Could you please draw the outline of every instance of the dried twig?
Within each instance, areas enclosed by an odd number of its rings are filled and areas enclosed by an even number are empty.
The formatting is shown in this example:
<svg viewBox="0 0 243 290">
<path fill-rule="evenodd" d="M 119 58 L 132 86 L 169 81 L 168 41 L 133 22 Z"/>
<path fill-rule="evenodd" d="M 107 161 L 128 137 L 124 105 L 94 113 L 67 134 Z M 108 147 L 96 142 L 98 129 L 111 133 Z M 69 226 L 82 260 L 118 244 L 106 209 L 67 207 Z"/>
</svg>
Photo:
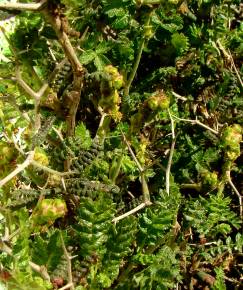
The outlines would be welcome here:
<svg viewBox="0 0 243 290">
<path fill-rule="evenodd" d="M 136 164 L 140 172 L 140 173 L 144 171 L 144 170 L 140 164 L 130 145 L 125 136 L 123 132 L 122 133 L 122 134 L 124 141 L 126 144 L 130 153 Z"/>
<path fill-rule="evenodd" d="M 173 91 L 172 92 L 173 96 L 178 99 L 183 101 L 187 101 L 188 99 L 186 97 L 182 96 L 177 93 Z"/>
<path fill-rule="evenodd" d="M 142 185 L 142 190 L 143 194 L 144 202 L 146 205 L 151 205 L 150 199 L 150 195 L 149 191 L 148 186 L 145 175 L 145 171 L 143 167 L 141 165 L 133 151 L 123 132 L 122 133 L 122 134 L 124 141 L 126 144 L 130 153 L 138 168 L 140 172 L 141 181 Z"/>
<path fill-rule="evenodd" d="M 76 173 L 75 171 L 61 172 L 55 170 L 41 164 L 33 160 L 34 155 L 34 151 L 31 151 L 25 161 L 21 164 L 17 166 L 17 168 L 4 178 L 1 180 L 0 181 L 0 188 L 5 184 L 10 181 L 10 180 L 21 172 L 30 165 L 32 165 L 48 173 L 53 174 L 60 176 L 68 176 Z"/>
<path fill-rule="evenodd" d="M 236 74 L 240 84 L 243 89 L 243 82 L 241 78 L 240 74 L 236 66 L 232 55 L 229 49 L 228 51 L 227 51 L 222 44 L 219 39 L 216 42 L 219 48 L 222 52 L 224 56 L 227 60 L 229 63 L 230 61 Z"/>
<path fill-rule="evenodd" d="M 5 232 L 5 235 L 2 240 L 1 238 L 0 241 L 0 250 L 5 252 L 6 253 L 11 256 L 13 255 L 12 250 L 12 248 L 7 245 L 6 242 L 11 240 L 19 231 L 19 229 L 13 233 L 10 236 L 7 229 L 7 232 Z M 29 264 L 32 269 L 36 272 L 40 274 L 41 277 L 45 280 L 50 281 L 50 277 L 45 266 L 41 265 L 43 266 L 37 265 L 37 264 L 30 261 L 29 260 Z"/>
<path fill-rule="evenodd" d="M 12 46 L 11 42 L 6 33 L 4 28 L 0 26 L 0 29 L 2 32 L 9 45 L 9 47 L 15 57 L 16 67 L 16 77 L 11 79 L 15 81 L 16 81 L 29 96 L 34 99 L 35 103 L 35 128 L 37 132 L 40 126 L 40 119 L 39 106 L 41 97 L 43 96 L 46 91 L 48 87 L 48 82 L 44 82 L 42 86 L 37 93 L 22 79 L 18 57 L 18 52 L 17 52 L 15 47 Z M 32 67 L 31 69 L 35 74 L 35 72 Z"/>
<path fill-rule="evenodd" d="M 240 216 L 242 220 L 243 218 L 243 212 L 242 201 L 242 197 L 238 190 L 237 189 L 232 181 L 230 173 L 230 170 L 229 170 L 225 172 L 226 174 L 227 180 L 229 184 L 238 197 L 239 201 L 240 211 Z"/>
<path fill-rule="evenodd" d="M 116 223 L 117 222 L 131 215 L 144 208 L 144 206 L 145 208 L 147 204 L 146 203 L 142 203 L 133 209 L 127 212 L 126 213 L 119 216 L 113 219 L 112 222 Z"/>
<path fill-rule="evenodd" d="M 243 88 L 243 82 L 236 66 L 234 62 L 233 56 L 232 55 L 230 51 L 228 52 L 231 58 L 231 62 L 235 72 L 240 83 L 242 88 Z"/>
<path fill-rule="evenodd" d="M 202 123 L 198 120 L 197 119 L 195 120 L 186 119 L 180 118 L 176 116 L 171 114 L 171 116 L 175 119 L 179 121 L 188 122 L 194 125 L 198 125 L 208 130 L 217 135 L 219 134 L 219 132 Z"/>
<path fill-rule="evenodd" d="M 169 110 L 168 111 L 170 117 L 171 123 L 172 137 L 172 141 L 170 151 L 168 162 L 166 170 L 166 192 L 169 196 L 170 190 L 170 176 L 172 161 L 175 145 L 176 140 L 174 128 L 174 121 Z"/>
<path fill-rule="evenodd" d="M 69 93 L 70 103 L 69 107 L 69 111 L 66 118 L 67 126 L 67 136 L 74 136 L 77 109 L 80 101 L 81 91 L 83 85 L 83 81 L 84 69 L 80 62 L 64 28 L 63 24 L 63 20 L 60 15 L 55 15 L 50 11 L 48 7 L 42 10 L 43 14 L 51 25 L 55 32 L 62 47 L 67 58 L 71 64 L 73 71 L 73 78 L 72 89 Z"/>
</svg>

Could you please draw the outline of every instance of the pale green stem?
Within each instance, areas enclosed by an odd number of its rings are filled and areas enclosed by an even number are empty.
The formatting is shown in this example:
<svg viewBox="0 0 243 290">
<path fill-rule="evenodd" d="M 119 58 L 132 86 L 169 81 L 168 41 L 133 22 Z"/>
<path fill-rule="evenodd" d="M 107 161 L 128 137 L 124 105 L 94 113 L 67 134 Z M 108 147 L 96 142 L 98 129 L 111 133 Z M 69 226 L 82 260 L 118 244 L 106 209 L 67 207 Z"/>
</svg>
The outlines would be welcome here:
<svg viewBox="0 0 243 290">
<path fill-rule="evenodd" d="M 123 157 L 123 153 L 120 153 L 122 154 L 118 157 L 116 167 L 114 171 L 114 173 L 111 178 L 112 181 L 115 185 L 116 178 L 118 177 L 120 170 L 122 162 Z"/>
<path fill-rule="evenodd" d="M 140 44 L 137 56 L 132 70 L 126 85 L 124 89 L 124 96 L 127 97 L 129 95 L 130 87 L 134 79 L 140 62 L 143 50 L 145 43 L 145 39 L 144 36 Z"/>
<path fill-rule="evenodd" d="M 138 49 L 138 53 L 136 57 L 135 62 L 133 66 L 132 70 L 130 74 L 127 82 L 124 89 L 124 95 L 126 98 L 129 94 L 130 88 L 132 83 L 134 79 L 140 62 L 142 54 L 145 44 L 145 43 L 147 39 L 145 36 L 143 36 L 139 47 Z M 149 26 L 150 20 L 153 10 L 149 13 L 149 14 L 145 24 L 144 23 L 144 27 L 145 27 Z"/>
</svg>

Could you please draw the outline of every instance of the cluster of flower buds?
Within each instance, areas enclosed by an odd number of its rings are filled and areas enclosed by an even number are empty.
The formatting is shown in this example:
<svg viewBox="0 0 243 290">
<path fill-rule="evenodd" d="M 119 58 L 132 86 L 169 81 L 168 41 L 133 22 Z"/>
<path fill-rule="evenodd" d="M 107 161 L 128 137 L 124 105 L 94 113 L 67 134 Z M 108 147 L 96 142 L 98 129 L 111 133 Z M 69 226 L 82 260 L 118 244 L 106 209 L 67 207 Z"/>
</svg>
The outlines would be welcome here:
<svg viewBox="0 0 243 290">
<path fill-rule="evenodd" d="M 147 122 L 151 121 L 156 115 L 156 114 L 169 108 L 170 104 L 170 100 L 169 96 L 166 95 L 163 90 L 158 90 L 153 94 L 143 103 L 140 106 L 137 113 L 134 114 L 131 118 L 131 131 L 134 132 L 138 132 L 143 125 Z"/>
<path fill-rule="evenodd" d="M 226 160 L 232 161 L 232 162 L 237 159 L 240 155 L 240 143 L 242 140 L 242 128 L 241 126 L 237 124 L 234 124 L 231 126 L 226 127 L 222 133 L 221 140 L 221 145 L 225 151 L 225 156 Z"/>
<path fill-rule="evenodd" d="M 39 201 L 36 207 L 33 212 L 32 217 L 33 221 L 35 225 L 52 225 L 55 221 L 55 220 L 59 218 L 64 217 L 67 212 L 67 207 L 65 201 L 61 199 L 57 198 L 53 199 L 43 199 Z"/>
<path fill-rule="evenodd" d="M 122 117 L 120 112 L 119 112 L 121 100 L 119 95 L 118 90 L 122 88 L 124 82 L 123 77 L 118 71 L 117 68 L 111 65 L 107 65 L 104 69 L 104 74 L 105 78 L 101 83 L 101 91 L 102 95 L 100 100 L 99 101 L 99 105 L 104 111 L 105 112 L 111 115 L 114 119 L 115 120 L 119 121 Z"/>
</svg>

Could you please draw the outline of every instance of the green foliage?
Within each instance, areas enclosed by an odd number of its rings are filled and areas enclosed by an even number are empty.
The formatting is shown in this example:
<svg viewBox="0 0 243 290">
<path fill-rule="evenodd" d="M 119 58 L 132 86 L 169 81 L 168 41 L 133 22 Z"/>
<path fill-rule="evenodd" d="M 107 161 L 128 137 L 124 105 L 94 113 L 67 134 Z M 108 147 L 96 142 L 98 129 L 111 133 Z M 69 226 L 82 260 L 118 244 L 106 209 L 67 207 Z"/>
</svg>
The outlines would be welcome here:
<svg viewBox="0 0 243 290">
<path fill-rule="evenodd" d="M 152 246 L 156 246 L 156 245 L 172 228 L 176 218 L 178 209 L 178 204 L 180 197 L 178 189 L 174 189 L 175 196 L 169 198 L 169 200 L 165 195 L 162 199 L 157 199 L 154 205 L 147 209 L 145 211 L 139 218 L 139 225 L 140 231 L 138 235 L 138 245 L 142 247 Z"/>
<path fill-rule="evenodd" d="M 0 39 L 0 250 L 0 288 L 49 290 L 67 287 L 78 290 L 129 289 L 241 289 L 243 236 L 242 231 L 242 132 L 243 120 L 242 83 L 243 35 L 241 1 L 205 0 L 196 1 L 120 0 L 49 1 L 37 11 L 2 8 L 0 1 L 1 34 Z M 40 2 L 22 1 L 21 5 L 40 5 Z"/>
<path fill-rule="evenodd" d="M 184 34 L 174 33 L 171 38 L 172 45 L 174 46 L 178 55 L 180 55 L 186 52 L 189 48 L 188 39 Z"/>
<path fill-rule="evenodd" d="M 149 264 L 146 268 L 138 273 L 134 277 L 135 285 L 142 289 L 169 289 L 175 287 L 176 282 L 180 280 L 180 273 L 178 261 L 176 258 L 176 250 L 172 249 L 167 246 L 165 246 L 160 249 L 156 255 L 153 255 L 142 257 L 142 264 L 144 263 L 143 260 L 145 257 L 145 264 Z"/>
<path fill-rule="evenodd" d="M 89 198 L 81 197 L 77 215 L 77 224 L 73 226 L 75 230 L 80 248 L 80 253 L 82 257 L 86 257 L 94 253 L 100 256 L 104 255 L 104 249 L 102 249 L 102 245 L 107 241 L 108 237 L 108 232 L 111 225 L 111 219 L 114 213 L 114 205 L 111 199 L 104 196 L 105 195 L 100 195 L 97 199 L 93 200 Z"/>
<path fill-rule="evenodd" d="M 52 233 L 46 233 L 48 234 L 42 236 L 38 234 L 35 237 L 32 243 L 31 244 L 31 249 L 33 262 L 40 265 L 45 265 L 49 271 L 53 271 L 56 269 L 60 262 L 60 260 L 63 254 L 63 252 L 60 239 L 60 235 L 59 231 L 55 231 Z M 55 251 L 52 250 L 55 249 Z"/>
<path fill-rule="evenodd" d="M 227 289 L 225 284 L 224 281 L 224 273 L 223 269 L 219 268 L 217 268 L 216 270 L 215 268 L 216 276 L 216 282 L 214 284 L 212 289 L 225 290 Z"/>
<path fill-rule="evenodd" d="M 239 229 L 241 222 L 238 218 L 235 212 L 229 209 L 229 205 L 231 201 L 229 197 L 224 197 L 221 195 L 217 195 L 211 194 L 209 198 L 205 198 L 201 196 L 196 200 L 191 200 L 188 204 L 185 210 L 185 217 L 189 227 L 191 226 L 195 228 L 198 233 L 204 235 L 210 239 L 216 238 L 218 234 L 226 235 L 230 233 L 234 228 Z"/>
<path fill-rule="evenodd" d="M 103 258 L 103 266 L 98 276 L 97 281 L 103 281 L 103 283 L 99 283 L 103 287 L 110 287 L 117 277 L 118 277 L 120 268 L 124 262 L 124 260 L 128 258 L 132 253 L 132 249 L 133 245 L 132 244 L 137 231 L 137 223 L 135 218 L 129 217 L 127 221 L 122 221 L 115 226 L 110 228 L 109 237 L 107 241 L 106 246 L 108 250 L 105 254 Z M 113 242 L 116 241 L 116 243 Z"/>
</svg>

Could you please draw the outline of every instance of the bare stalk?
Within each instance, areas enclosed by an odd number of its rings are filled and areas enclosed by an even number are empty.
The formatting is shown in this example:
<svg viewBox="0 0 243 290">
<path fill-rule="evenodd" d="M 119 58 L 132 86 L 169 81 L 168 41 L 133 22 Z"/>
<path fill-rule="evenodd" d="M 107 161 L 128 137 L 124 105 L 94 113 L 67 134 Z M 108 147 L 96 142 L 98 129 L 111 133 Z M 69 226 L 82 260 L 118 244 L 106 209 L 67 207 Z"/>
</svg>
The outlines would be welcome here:
<svg viewBox="0 0 243 290">
<path fill-rule="evenodd" d="M 238 190 L 237 189 L 232 181 L 230 173 L 230 170 L 226 171 L 226 174 L 227 180 L 229 184 L 238 197 L 240 210 L 240 216 L 242 220 L 243 218 L 243 212 L 242 201 L 242 197 Z"/>
<path fill-rule="evenodd" d="M 76 115 L 78 107 L 80 100 L 81 90 L 83 85 L 83 81 L 84 69 L 80 62 L 76 53 L 70 41 L 66 31 L 63 27 L 63 19 L 58 15 L 53 15 L 52 11 L 49 11 L 48 7 L 42 10 L 43 15 L 44 15 L 51 25 L 55 32 L 62 47 L 67 58 L 71 64 L 73 71 L 73 78 L 72 91 L 69 92 L 69 96 L 70 100 L 69 110 L 68 114 L 66 118 L 67 126 L 67 136 L 73 136 L 75 131 L 76 121 Z"/>
<path fill-rule="evenodd" d="M 243 89 L 243 82 L 236 66 L 232 55 L 229 49 L 228 51 L 227 51 L 222 44 L 219 39 L 216 42 L 219 48 L 222 52 L 225 58 L 229 61 L 230 61 L 236 74 L 240 84 Z"/>
<path fill-rule="evenodd" d="M 149 191 L 148 186 L 145 175 L 145 171 L 143 167 L 142 167 L 132 149 L 123 132 L 122 133 L 122 134 L 124 141 L 127 146 L 130 153 L 138 168 L 140 172 L 141 182 L 142 186 L 142 190 L 143 194 L 144 202 L 146 205 L 151 205 L 150 199 L 150 195 Z"/>
<path fill-rule="evenodd" d="M 7 229 L 7 232 L 3 238 L 4 239 L 0 239 L 0 249 L 6 253 L 11 256 L 13 255 L 12 250 L 4 241 L 9 241 L 19 232 L 19 228 L 18 230 L 14 232 L 10 237 Z M 41 277 L 45 280 L 50 281 L 50 277 L 45 266 L 40 266 L 33 262 L 29 261 L 29 264 L 32 269 L 33 270 L 38 273 L 39 273 Z"/>
<path fill-rule="evenodd" d="M 43 165 L 39 163 L 34 160 L 33 160 L 29 163 L 32 165 L 48 173 L 60 176 L 68 176 L 76 173 L 75 171 L 61 172 L 55 170 Z"/>
<path fill-rule="evenodd" d="M 169 196 L 170 190 L 170 176 L 172 161 L 175 145 L 176 138 L 175 138 L 174 121 L 169 110 L 168 111 L 170 118 L 171 122 L 172 140 L 170 152 L 167 166 L 166 171 L 166 192 Z"/>
<path fill-rule="evenodd" d="M 173 155 L 175 146 L 175 141 L 177 140 L 173 139 L 171 145 L 169 157 L 167 166 L 166 171 L 166 192 L 169 196 L 170 190 L 170 174 L 172 162 Z"/>
<path fill-rule="evenodd" d="M 187 98 L 183 96 L 182 96 L 177 93 L 173 91 L 172 92 L 172 93 L 174 97 L 183 101 L 187 101 Z"/>
<path fill-rule="evenodd" d="M 127 212 L 126 213 L 114 218 L 114 219 L 111 221 L 115 223 L 137 212 L 145 207 L 150 205 L 152 204 L 150 200 L 150 195 L 147 182 L 145 176 L 143 167 L 141 165 L 137 159 L 132 149 L 125 136 L 123 132 L 122 133 L 123 139 L 127 146 L 129 151 L 138 167 L 139 168 L 141 180 L 144 202 L 139 205 L 133 209 Z"/>
<path fill-rule="evenodd" d="M 62 26 L 62 21 L 58 15 L 57 16 L 53 16 L 50 12 L 48 8 L 44 9 L 43 9 L 42 13 L 50 23 L 56 34 L 60 43 L 61 44 L 66 56 L 71 64 L 73 69 L 74 73 L 79 75 L 83 73 L 83 68 L 70 41 L 67 35 Z"/>
<path fill-rule="evenodd" d="M 146 203 L 142 203 L 133 209 L 127 212 L 126 213 L 119 216 L 113 219 L 112 222 L 116 223 L 121 220 L 137 212 L 145 207 L 146 207 L 147 204 Z"/>
</svg>

